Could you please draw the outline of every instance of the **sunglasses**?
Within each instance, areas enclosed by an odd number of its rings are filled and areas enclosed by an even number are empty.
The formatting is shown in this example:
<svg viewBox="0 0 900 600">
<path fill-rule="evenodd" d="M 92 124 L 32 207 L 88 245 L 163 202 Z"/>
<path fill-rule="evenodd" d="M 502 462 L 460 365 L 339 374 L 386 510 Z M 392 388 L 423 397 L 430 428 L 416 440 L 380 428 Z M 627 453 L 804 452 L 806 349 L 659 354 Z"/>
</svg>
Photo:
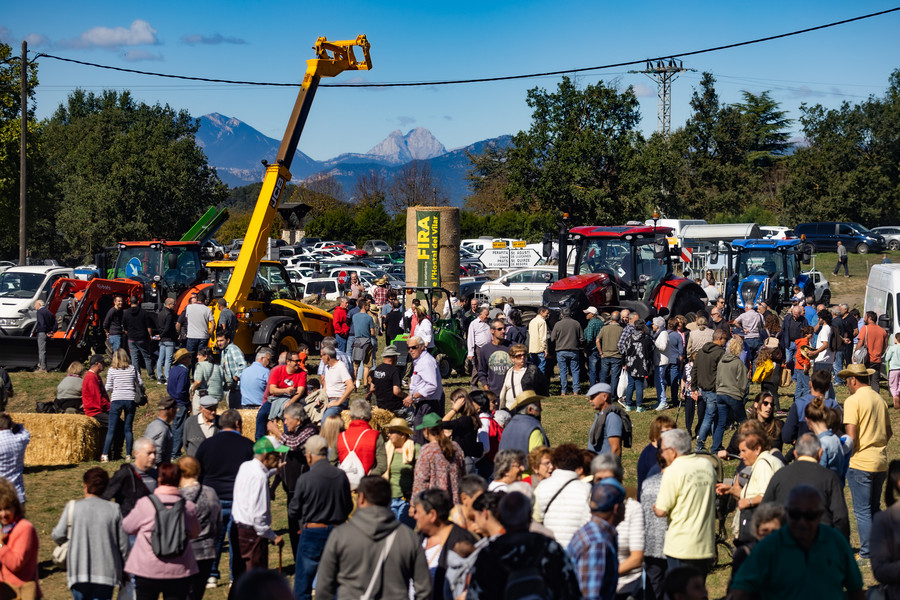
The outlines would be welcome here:
<svg viewBox="0 0 900 600">
<path fill-rule="evenodd" d="M 503 327 L 494 327 L 493 330 L 498 331 L 503 331 L 507 328 Z"/>
<path fill-rule="evenodd" d="M 519 353 L 511 356 L 514 358 L 522 358 L 526 356 L 524 353 Z"/>
<path fill-rule="evenodd" d="M 798 509 L 790 509 L 787 511 L 790 519 L 795 521 L 801 519 L 812 522 L 818 519 L 822 516 L 824 512 L 823 510 L 813 511 L 802 511 Z"/>
<path fill-rule="evenodd" d="M 766 402 L 765 400 L 764 402 L 760 402 L 761 406 L 771 406 L 774 404 L 770 401 Z"/>
</svg>

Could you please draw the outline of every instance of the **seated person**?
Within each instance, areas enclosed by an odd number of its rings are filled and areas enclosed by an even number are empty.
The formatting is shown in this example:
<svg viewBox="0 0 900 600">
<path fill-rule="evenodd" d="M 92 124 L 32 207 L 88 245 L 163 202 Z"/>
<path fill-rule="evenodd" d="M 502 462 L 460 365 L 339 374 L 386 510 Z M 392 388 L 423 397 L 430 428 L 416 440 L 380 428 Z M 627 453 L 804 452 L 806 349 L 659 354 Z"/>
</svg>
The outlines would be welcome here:
<svg viewBox="0 0 900 600">
<path fill-rule="evenodd" d="M 84 368 L 82 362 L 74 361 L 69 365 L 66 375 L 58 385 L 55 403 L 60 413 L 83 413 L 82 400 L 82 389 Z"/>
</svg>

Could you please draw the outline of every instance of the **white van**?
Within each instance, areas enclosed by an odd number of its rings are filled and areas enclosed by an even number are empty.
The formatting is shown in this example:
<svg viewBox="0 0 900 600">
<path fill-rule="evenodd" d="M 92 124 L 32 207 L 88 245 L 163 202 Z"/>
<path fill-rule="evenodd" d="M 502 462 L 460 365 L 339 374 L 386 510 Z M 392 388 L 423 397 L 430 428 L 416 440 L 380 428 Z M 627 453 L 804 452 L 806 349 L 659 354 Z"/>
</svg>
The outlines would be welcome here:
<svg viewBox="0 0 900 600">
<path fill-rule="evenodd" d="M 900 332 L 900 294 L 900 264 L 878 264 L 871 267 L 866 288 L 864 307 L 865 312 L 874 311 L 878 316 L 879 324 L 887 330 L 890 343 L 893 343 L 893 337 L 895 333 Z"/>
<path fill-rule="evenodd" d="M 39 299 L 46 301 L 53 285 L 61 277 L 71 278 L 75 275 L 72 269 L 55 266 L 25 266 L 23 267 L 13 267 L 0 274 L 0 331 L 0 335 L 25 336 L 30 335 L 36 321 L 36 312 L 34 308 L 34 302 Z"/>
</svg>

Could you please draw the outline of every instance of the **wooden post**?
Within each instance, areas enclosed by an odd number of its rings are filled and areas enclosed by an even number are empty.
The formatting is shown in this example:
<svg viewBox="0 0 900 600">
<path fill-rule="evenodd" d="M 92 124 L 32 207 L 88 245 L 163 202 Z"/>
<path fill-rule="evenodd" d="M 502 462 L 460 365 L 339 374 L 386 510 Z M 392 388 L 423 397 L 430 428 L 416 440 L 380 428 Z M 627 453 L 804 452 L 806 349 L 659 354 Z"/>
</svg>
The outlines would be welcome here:
<svg viewBox="0 0 900 600">
<path fill-rule="evenodd" d="M 24 267 L 26 259 L 26 185 L 27 181 L 26 168 L 26 153 L 27 115 L 27 78 L 28 74 L 27 51 L 27 42 L 23 40 L 21 58 L 21 111 L 20 144 L 20 166 L 19 241 L 20 246 L 19 253 L 19 265 Z"/>
</svg>

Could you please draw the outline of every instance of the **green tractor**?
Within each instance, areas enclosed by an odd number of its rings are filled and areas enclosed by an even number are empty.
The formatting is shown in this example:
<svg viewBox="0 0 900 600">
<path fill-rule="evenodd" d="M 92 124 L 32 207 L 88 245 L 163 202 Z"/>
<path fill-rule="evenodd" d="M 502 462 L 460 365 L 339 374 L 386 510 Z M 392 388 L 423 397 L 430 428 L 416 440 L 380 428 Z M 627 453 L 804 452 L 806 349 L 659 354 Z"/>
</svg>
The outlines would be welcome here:
<svg viewBox="0 0 900 600">
<path fill-rule="evenodd" d="M 396 290 L 404 311 L 412 306 L 412 300 L 417 299 L 428 308 L 434 331 L 434 348 L 430 351 L 434 356 L 439 366 L 441 377 L 446 378 L 455 370 L 459 375 L 464 373 L 467 352 L 461 324 L 451 308 L 449 318 L 444 318 L 441 313 L 450 301 L 451 293 L 443 288 L 419 287 L 406 287 Z M 397 348 L 399 352 L 397 363 L 400 367 L 406 367 L 408 360 L 408 348 L 406 342 L 409 334 L 401 334 L 391 341 Z"/>
</svg>

